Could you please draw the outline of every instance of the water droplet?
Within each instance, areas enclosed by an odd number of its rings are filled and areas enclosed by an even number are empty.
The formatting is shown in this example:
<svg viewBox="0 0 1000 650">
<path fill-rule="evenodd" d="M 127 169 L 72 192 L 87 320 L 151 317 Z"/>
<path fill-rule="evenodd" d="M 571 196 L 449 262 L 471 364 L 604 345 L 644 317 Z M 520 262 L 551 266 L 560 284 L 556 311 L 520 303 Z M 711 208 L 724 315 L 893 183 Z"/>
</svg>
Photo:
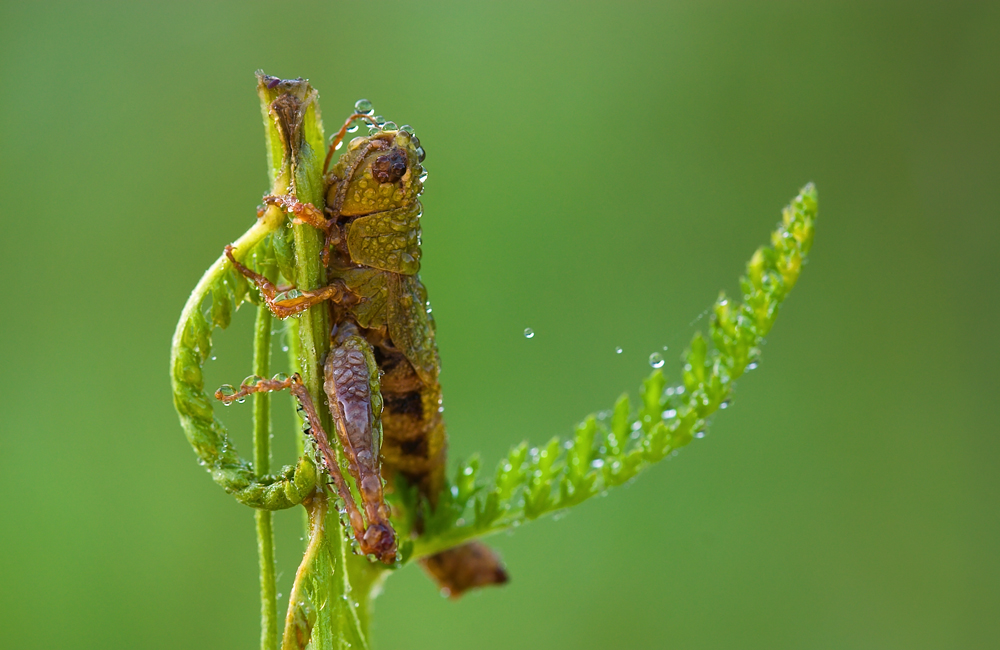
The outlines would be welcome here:
<svg viewBox="0 0 1000 650">
<path fill-rule="evenodd" d="M 524 331 L 524 337 L 528 339 L 529 339 L 533 338 L 535 334 L 533 330 L 530 328 L 525 328 Z"/>
<path fill-rule="evenodd" d="M 367 140 L 363 136 L 359 136 L 354 138 L 349 142 L 348 146 L 349 150 L 355 150 L 359 147 Z"/>
<path fill-rule="evenodd" d="M 591 463 L 591 467 L 597 469 L 602 468 L 605 462 L 601 459 L 596 459 Z"/>
<path fill-rule="evenodd" d="M 213 361 L 217 360 L 217 356 L 212 355 L 210 359 Z"/>
<path fill-rule="evenodd" d="M 677 416 L 677 409 L 667 409 L 662 412 L 663 419 L 671 419 Z"/>
<path fill-rule="evenodd" d="M 376 115 L 373 119 L 380 127 L 384 125 L 386 122 L 384 116 L 380 115 Z"/>
<path fill-rule="evenodd" d="M 402 130 L 398 130 L 395 137 L 395 144 L 402 147 L 406 147 L 410 142 L 410 134 Z"/>
<path fill-rule="evenodd" d="M 336 151 L 340 150 L 343 146 L 344 143 L 343 140 L 342 140 L 338 142 L 334 149 Z"/>
<path fill-rule="evenodd" d="M 356 123 L 351 123 L 346 130 L 346 133 L 355 133 L 359 130 L 360 126 L 360 125 Z"/>
<path fill-rule="evenodd" d="M 393 122 L 392 121 L 388 121 L 383 124 L 383 129 L 387 131 L 397 131 L 398 129 L 397 125 Z"/>
<path fill-rule="evenodd" d="M 632 432 L 637 431 L 641 429 L 642 425 L 641 421 L 637 421 L 632 423 L 631 428 Z"/>
<path fill-rule="evenodd" d="M 685 388 L 683 386 L 680 386 L 676 387 L 675 392 L 677 395 L 681 395 L 685 392 Z"/>
<path fill-rule="evenodd" d="M 418 161 L 422 163 L 425 159 L 426 155 L 425 151 L 422 147 L 418 146 L 417 145 L 416 152 L 418 159 Z"/>
<path fill-rule="evenodd" d="M 355 104 L 355 110 L 357 113 L 368 114 L 373 114 L 373 109 L 372 102 L 366 99 L 359 99 Z"/>
<path fill-rule="evenodd" d="M 724 400 L 726 401 L 721 402 L 719 406 L 720 409 L 727 409 L 730 405 L 730 401 L 728 400 Z"/>
<path fill-rule="evenodd" d="M 222 397 L 230 397 L 234 395 L 238 392 L 236 388 L 229 384 L 224 384 L 218 389 L 217 393 Z M 226 402 L 226 406 L 230 403 Z"/>
<path fill-rule="evenodd" d="M 746 365 L 745 370 L 748 371 L 756 369 L 758 366 L 758 362 L 756 361 L 752 361 Z"/>
<path fill-rule="evenodd" d="M 425 182 L 428 176 L 428 172 L 426 170 L 421 173 L 418 180 L 422 183 Z"/>
<path fill-rule="evenodd" d="M 615 353 L 618 354 L 622 354 L 623 352 L 623 348 L 619 346 L 615 348 Z"/>
<path fill-rule="evenodd" d="M 407 124 L 402 125 L 398 128 L 400 132 L 406 133 L 412 136 L 415 132 L 412 126 Z"/>
<path fill-rule="evenodd" d="M 285 373 L 276 373 L 272 378 L 273 381 L 285 381 L 290 377 Z"/>
<path fill-rule="evenodd" d="M 698 431 L 693 435 L 700 440 L 706 436 L 706 430 L 703 429 Z"/>
<path fill-rule="evenodd" d="M 649 357 L 649 364 L 654 368 L 661 368 L 664 364 L 664 360 L 662 355 L 657 352 L 653 352 Z"/>
<path fill-rule="evenodd" d="M 286 346 L 282 346 L 282 348 L 281 348 L 283 352 L 288 352 L 289 350 L 289 346 L 285 345 Z"/>
<path fill-rule="evenodd" d="M 245 378 L 242 383 L 242 386 L 251 387 L 255 386 L 263 379 L 259 376 L 255 375 L 250 375 Z"/>
</svg>

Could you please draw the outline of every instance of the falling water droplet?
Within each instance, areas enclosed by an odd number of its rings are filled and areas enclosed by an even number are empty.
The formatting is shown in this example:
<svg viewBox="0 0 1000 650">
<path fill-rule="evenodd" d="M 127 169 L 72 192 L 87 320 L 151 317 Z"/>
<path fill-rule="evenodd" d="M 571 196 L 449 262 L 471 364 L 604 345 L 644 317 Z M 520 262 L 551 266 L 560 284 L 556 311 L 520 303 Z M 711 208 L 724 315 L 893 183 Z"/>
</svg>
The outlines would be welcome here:
<svg viewBox="0 0 1000 650">
<path fill-rule="evenodd" d="M 661 368 L 664 364 L 664 360 L 662 355 L 657 352 L 653 352 L 649 357 L 649 364 L 654 368 Z"/>
<path fill-rule="evenodd" d="M 530 328 L 525 328 L 524 330 L 524 334 L 525 338 L 529 339 L 533 338 L 535 334 L 533 330 Z"/>
</svg>

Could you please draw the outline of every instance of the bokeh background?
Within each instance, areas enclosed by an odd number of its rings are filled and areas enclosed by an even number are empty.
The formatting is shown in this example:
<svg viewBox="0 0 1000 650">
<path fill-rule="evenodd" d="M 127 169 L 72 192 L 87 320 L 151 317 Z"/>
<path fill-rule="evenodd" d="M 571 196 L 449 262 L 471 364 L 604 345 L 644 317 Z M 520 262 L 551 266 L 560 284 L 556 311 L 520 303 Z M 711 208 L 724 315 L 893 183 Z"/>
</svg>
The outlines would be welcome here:
<svg viewBox="0 0 1000 650">
<path fill-rule="evenodd" d="M 519 439 L 542 443 L 639 384 L 650 353 L 668 346 L 666 372 L 677 380 L 680 354 L 720 289 L 735 291 L 744 264 L 801 184 L 816 181 L 822 206 L 813 256 L 769 338 L 761 367 L 740 381 L 732 408 L 717 416 L 708 437 L 608 497 L 494 539 L 513 575 L 511 584 L 449 603 L 414 566 L 392 577 L 376 606 L 375 648 L 985 648 L 1000 645 L 1000 548 L 997 404 L 1000 163 L 1000 10 L 996 3 L 849 2 L 353 3 L 13 3 L 0 4 L 0 173 L 4 294 L 0 343 L 0 646 L 12 648 L 251 648 L 257 645 L 257 575 L 252 515 L 212 483 L 185 442 L 170 402 L 167 365 L 170 336 L 188 292 L 221 249 L 249 226 L 266 183 L 263 134 L 252 72 L 308 77 L 319 90 L 329 133 L 361 96 L 389 119 L 414 125 L 428 151 L 423 273 L 437 316 L 452 459 L 480 451 L 487 467 Z M 249 372 L 249 309 L 218 342 L 209 382 L 238 381 Z M 279 515 L 280 591 L 287 593 L 301 545 L 297 512 Z M 277 419 L 278 463 L 292 461 L 290 415 Z M 224 413 L 236 429 L 245 429 L 249 408 Z"/>
</svg>

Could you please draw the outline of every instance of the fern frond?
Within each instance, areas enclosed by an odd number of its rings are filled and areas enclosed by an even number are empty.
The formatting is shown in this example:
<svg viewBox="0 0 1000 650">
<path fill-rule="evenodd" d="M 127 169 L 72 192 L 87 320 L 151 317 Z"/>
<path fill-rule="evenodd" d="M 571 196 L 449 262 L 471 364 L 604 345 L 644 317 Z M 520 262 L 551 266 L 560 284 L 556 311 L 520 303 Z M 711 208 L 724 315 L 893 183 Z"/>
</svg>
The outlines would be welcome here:
<svg viewBox="0 0 1000 650">
<path fill-rule="evenodd" d="M 426 513 L 424 534 L 414 542 L 411 558 L 426 556 L 476 537 L 488 535 L 575 505 L 633 479 L 640 472 L 705 434 L 709 416 L 728 405 L 734 381 L 759 363 L 760 346 L 773 325 L 780 306 L 796 282 L 812 243 L 817 207 L 816 187 L 809 183 L 783 212 L 783 217 L 771 237 L 771 246 L 758 248 L 747 265 L 746 275 L 740 280 L 743 302 L 735 303 L 722 293 L 714 304 L 708 339 L 696 332 L 683 358 L 682 383 L 668 386 L 663 374 L 658 368 L 643 383 L 635 409 L 627 394 L 620 397 L 612 410 L 587 417 L 565 441 L 555 437 L 542 447 L 515 446 L 500 462 L 491 483 L 480 478 L 478 457 L 460 465 L 454 480 L 446 486 L 434 511 Z"/>
</svg>

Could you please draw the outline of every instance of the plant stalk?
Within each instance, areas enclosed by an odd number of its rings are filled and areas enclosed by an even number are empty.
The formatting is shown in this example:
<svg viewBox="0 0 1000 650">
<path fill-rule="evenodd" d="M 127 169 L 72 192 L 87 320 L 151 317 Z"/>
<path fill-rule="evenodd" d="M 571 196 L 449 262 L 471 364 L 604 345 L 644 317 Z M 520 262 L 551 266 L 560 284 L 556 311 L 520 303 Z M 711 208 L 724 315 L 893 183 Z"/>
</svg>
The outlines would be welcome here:
<svg viewBox="0 0 1000 650">
<path fill-rule="evenodd" d="M 273 514 L 270 510 L 256 509 L 255 514 L 260 576 L 261 604 L 261 650 L 278 650 L 278 625 L 273 524 Z M 270 472 L 270 445 L 271 429 L 270 406 L 271 397 L 269 393 L 258 393 L 254 395 L 253 412 L 253 439 L 255 472 L 260 477 Z M 270 372 L 271 337 L 272 317 L 266 305 L 260 305 L 257 312 L 254 335 L 253 374 L 267 378 Z M 274 276 L 274 265 L 265 265 L 263 271 L 266 275 Z"/>
</svg>

